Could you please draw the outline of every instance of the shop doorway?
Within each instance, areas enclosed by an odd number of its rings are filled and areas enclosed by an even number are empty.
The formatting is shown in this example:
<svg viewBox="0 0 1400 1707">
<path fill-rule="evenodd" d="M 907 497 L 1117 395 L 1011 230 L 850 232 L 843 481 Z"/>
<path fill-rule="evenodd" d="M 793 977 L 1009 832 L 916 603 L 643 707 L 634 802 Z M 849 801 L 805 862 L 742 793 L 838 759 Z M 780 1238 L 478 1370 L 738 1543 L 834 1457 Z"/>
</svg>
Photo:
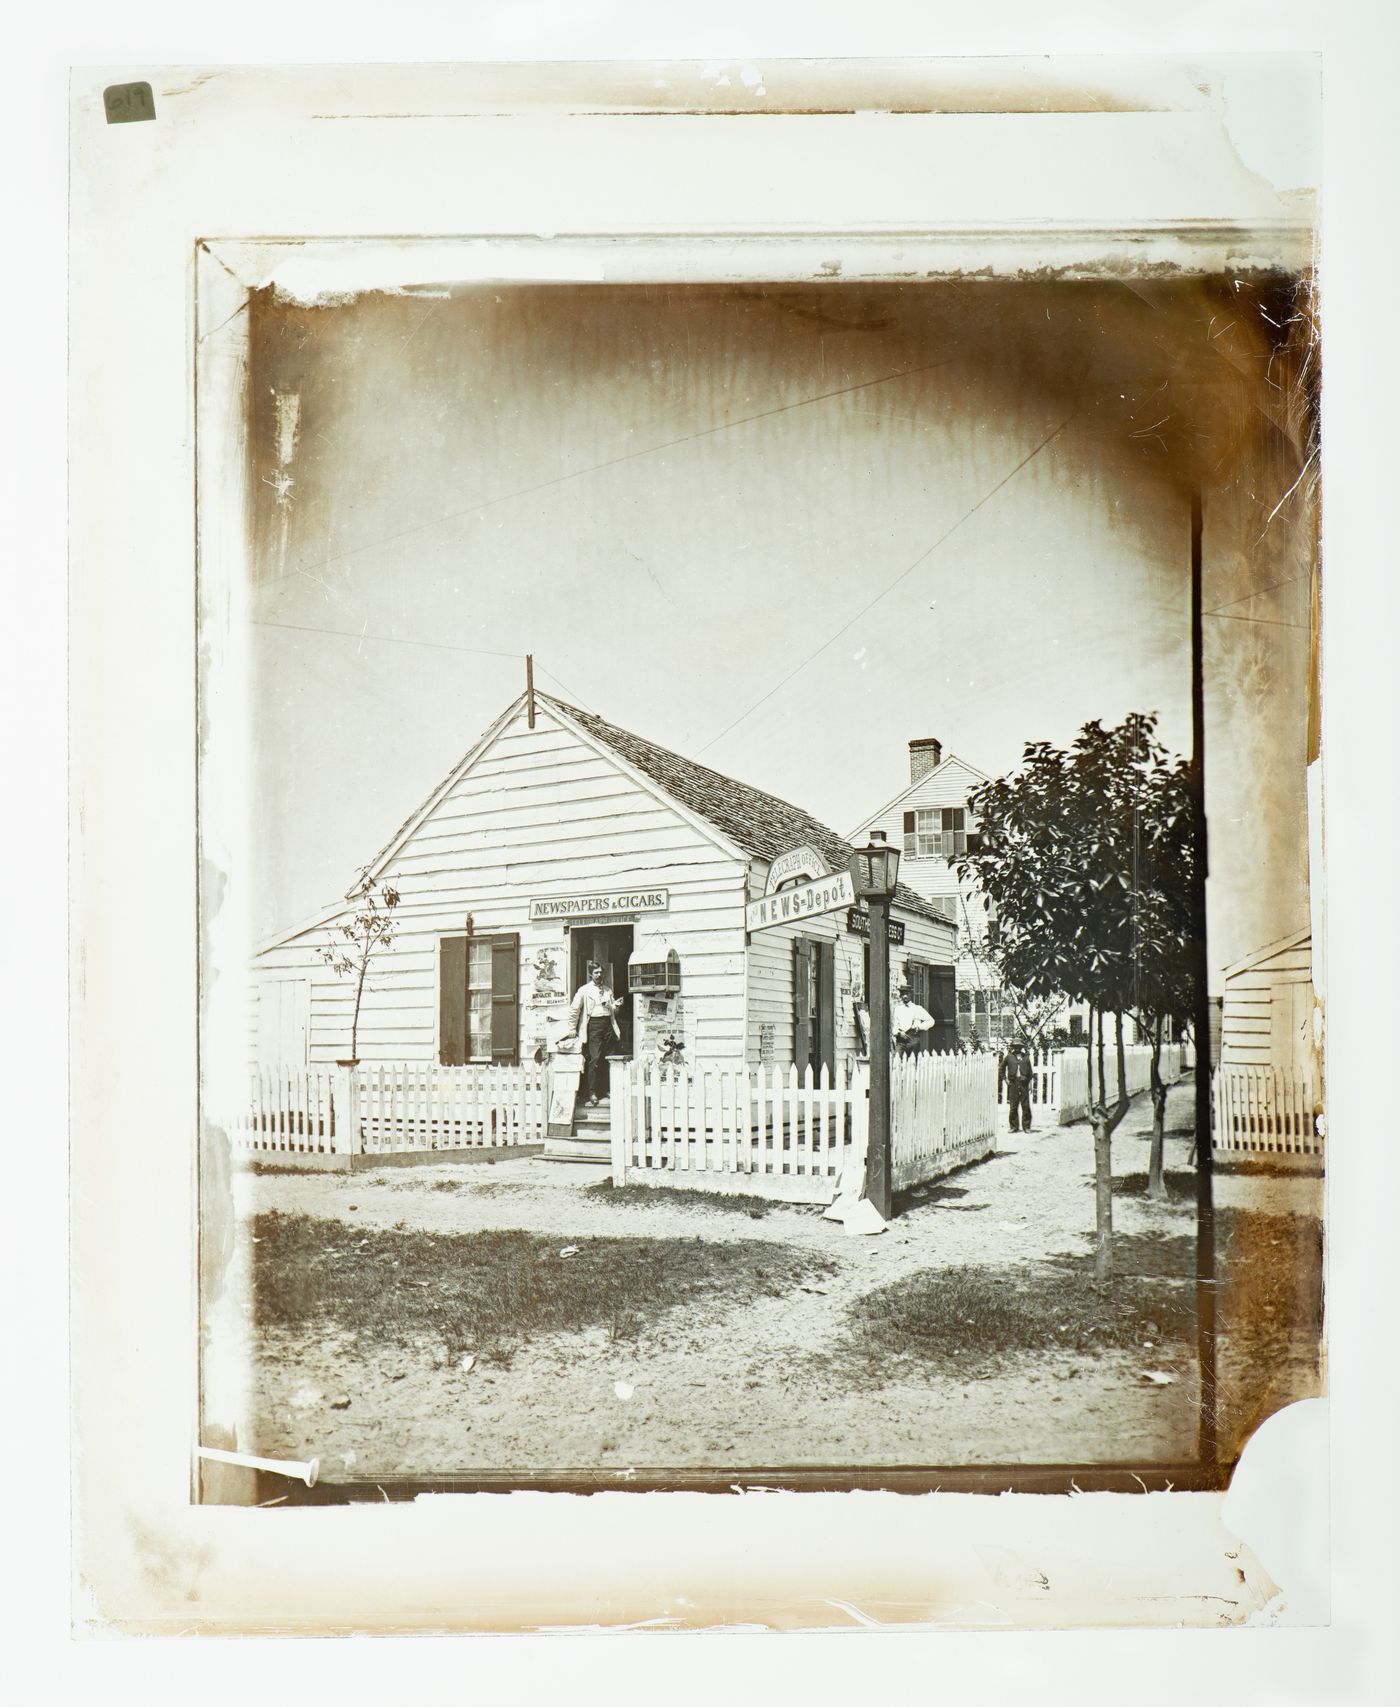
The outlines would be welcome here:
<svg viewBox="0 0 1400 1707">
<path fill-rule="evenodd" d="M 570 929 L 570 1000 L 588 977 L 590 963 L 598 963 L 604 967 L 604 981 L 623 1002 L 616 1016 L 622 1038 L 615 1052 L 632 1059 L 634 1030 L 633 1003 L 628 994 L 628 966 L 633 947 L 634 929 L 630 924 L 599 927 L 586 924 L 576 924 Z"/>
<path fill-rule="evenodd" d="M 830 1083 L 835 1084 L 835 970 L 834 943 L 798 937 L 793 943 L 794 1059 L 800 1073 L 810 1066 L 816 1079 L 824 1065 L 827 1069 Z"/>
</svg>

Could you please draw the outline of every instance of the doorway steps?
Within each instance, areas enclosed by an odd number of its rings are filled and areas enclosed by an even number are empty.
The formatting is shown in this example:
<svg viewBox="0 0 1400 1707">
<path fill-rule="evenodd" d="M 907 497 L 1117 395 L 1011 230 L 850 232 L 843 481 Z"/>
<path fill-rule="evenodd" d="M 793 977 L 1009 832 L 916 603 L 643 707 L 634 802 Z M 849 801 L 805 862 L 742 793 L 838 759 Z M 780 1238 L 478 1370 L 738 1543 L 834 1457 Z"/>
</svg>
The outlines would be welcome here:
<svg viewBox="0 0 1400 1707">
<path fill-rule="evenodd" d="M 611 1130 L 608 1103 L 593 1107 L 580 1107 L 575 1110 L 573 1137 L 546 1137 L 542 1159 L 550 1161 L 611 1165 Z"/>
</svg>

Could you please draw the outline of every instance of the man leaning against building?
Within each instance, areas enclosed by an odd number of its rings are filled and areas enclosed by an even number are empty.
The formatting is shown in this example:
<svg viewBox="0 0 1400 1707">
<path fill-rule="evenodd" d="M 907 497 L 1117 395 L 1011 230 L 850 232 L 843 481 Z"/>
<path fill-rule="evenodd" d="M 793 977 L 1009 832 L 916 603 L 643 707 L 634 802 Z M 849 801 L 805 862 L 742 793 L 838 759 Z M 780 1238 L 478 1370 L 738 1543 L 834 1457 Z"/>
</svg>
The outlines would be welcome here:
<svg viewBox="0 0 1400 1707">
<path fill-rule="evenodd" d="M 604 968 L 594 962 L 589 969 L 589 979 L 575 994 L 570 1011 L 585 1057 L 584 1102 L 596 1105 L 608 1092 L 609 1082 L 607 1056 L 613 1041 L 621 1041 L 621 1032 L 615 1016 L 622 1003 L 604 981 Z"/>
</svg>

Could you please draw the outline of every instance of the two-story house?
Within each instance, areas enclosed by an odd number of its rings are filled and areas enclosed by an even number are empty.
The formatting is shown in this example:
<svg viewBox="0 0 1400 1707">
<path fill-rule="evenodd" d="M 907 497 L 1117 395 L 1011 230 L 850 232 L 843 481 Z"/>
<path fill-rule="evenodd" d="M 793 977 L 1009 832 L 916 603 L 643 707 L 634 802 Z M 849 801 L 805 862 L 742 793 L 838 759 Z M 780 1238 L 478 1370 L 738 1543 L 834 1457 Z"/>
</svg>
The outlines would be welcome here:
<svg viewBox="0 0 1400 1707">
<path fill-rule="evenodd" d="M 968 806 L 969 796 L 989 778 L 957 755 L 944 757 L 939 740 L 929 737 L 909 741 L 910 781 L 906 788 L 852 830 L 852 841 L 864 841 L 874 829 L 902 848 L 900 879 L 958 928 L 959 955 L 956 972 L 959 1038 L 976 1037 L 985 1043 L 997 1043 L 1014 1031 L 1014 1017 L 1003 1011 L 1000 987 L 988 954 L 990 924 L 983 901 L 974 884 L 960 883 L 954 864 L 975 844 L 977 825 Z"/>
</svg>

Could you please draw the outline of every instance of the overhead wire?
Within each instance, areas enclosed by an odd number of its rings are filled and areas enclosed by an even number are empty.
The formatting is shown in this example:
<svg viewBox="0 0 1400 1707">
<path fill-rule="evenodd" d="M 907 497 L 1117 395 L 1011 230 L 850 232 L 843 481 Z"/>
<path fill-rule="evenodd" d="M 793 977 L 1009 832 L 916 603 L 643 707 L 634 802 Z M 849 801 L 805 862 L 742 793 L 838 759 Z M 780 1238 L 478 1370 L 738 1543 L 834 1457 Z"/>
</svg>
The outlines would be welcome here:
<svg viewBox="0 0 1400 1707">
<path fill-rule="evenodd" d="M 1059 435 L 1079 411 L 1075 410 L 1068 415 L 1006 474 L 879 592 L 764 694 L 689 757 L 695 758 L 723 739 L 784 687 L 833 644 L 918 568 L 965 522 L 981 508 Z"/>
</svg>

